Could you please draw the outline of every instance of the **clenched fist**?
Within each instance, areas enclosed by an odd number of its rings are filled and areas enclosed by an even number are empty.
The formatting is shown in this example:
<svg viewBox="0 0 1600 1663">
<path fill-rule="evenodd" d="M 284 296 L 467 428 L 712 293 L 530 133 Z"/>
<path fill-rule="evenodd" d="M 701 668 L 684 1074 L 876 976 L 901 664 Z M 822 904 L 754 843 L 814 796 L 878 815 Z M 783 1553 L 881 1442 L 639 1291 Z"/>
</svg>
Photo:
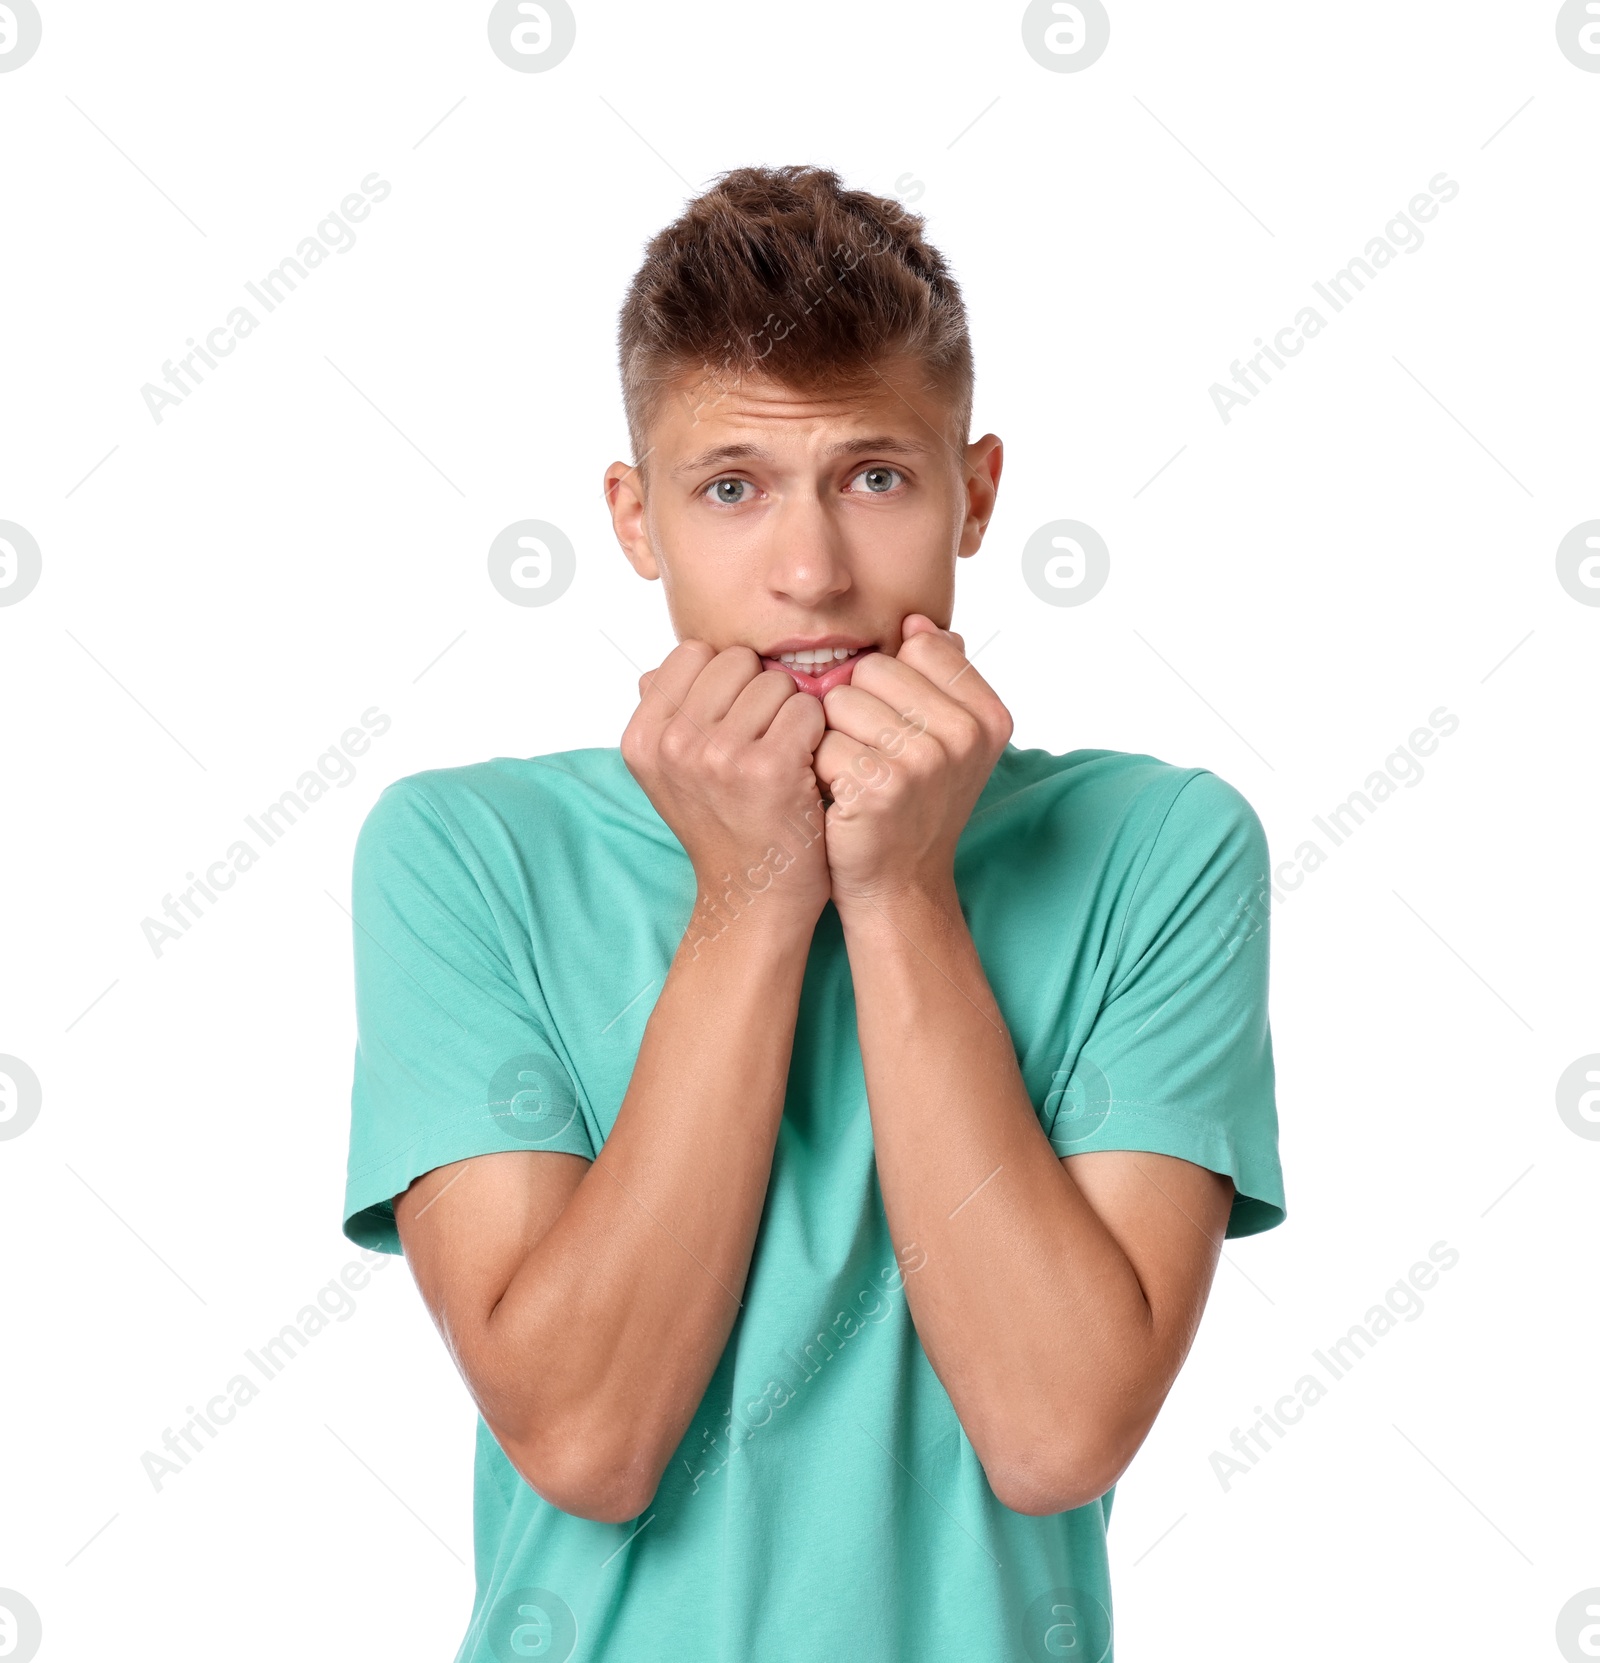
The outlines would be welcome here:
<svg viewBox="0 0 1600 1663">
<path fill-rule="evenodd" d="M 764 670 L 756 651 L 740 645 L 717 652 L 706 642 L 691 639 L 681 642 L 656 670 L 640 677 L 641 700 L 621 739 L 622 758 L 662 818 L 681 841 L 696 874 L 702 911 L 724 924 L 755 896 L 761 896 L 761 916 L 776 925 L 813 926 L 830 894 L 820 795 L 813 759 L 826 727 L 822 703 L 798 690 L 792 677 L 779 669 Z"/>
<path fill-rule="evenodd" d="M 815 752 L 814 770 L 833 801 L 826 811 L 826 849 L 831 895 L 841 915 L 909 893 L 944 894 L 952 888 L 955 847 L 975 804 L 1014 728 L 1009 711 L 965 657 L 963 640 L 919 613 L 905 618 L 899 654 L 871 653 L 859 660 L 848 685 L 833 688 L 822 698 L 827 727 Z"/>
</svg>

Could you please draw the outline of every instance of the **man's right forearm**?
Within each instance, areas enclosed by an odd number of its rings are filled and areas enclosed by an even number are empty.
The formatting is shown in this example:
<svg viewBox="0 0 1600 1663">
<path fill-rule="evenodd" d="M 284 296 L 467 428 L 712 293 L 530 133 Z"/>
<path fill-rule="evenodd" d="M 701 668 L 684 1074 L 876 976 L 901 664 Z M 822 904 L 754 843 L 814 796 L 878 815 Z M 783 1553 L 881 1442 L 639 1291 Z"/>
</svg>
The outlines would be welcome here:
<svg viewBox="0 0 1600 1663">
<path fill-rule="evenodd" d="M 497 1436 L 532 1484 L 557 1504 L 590 1517 L 628 1520 L 645 1508 L 703 1396 L 740 1308 L 782 1115 L 800 993 L 814 920 L 792 910 L 776 892 L 757 896 L 740 916 L 708 930 L 702 905 L 684 936 L 644 1033 L 630 1084 L 606 1143 L 555 1222 L 531 1250 L 490 1315 L 483 1341 Z"/>
</svg>

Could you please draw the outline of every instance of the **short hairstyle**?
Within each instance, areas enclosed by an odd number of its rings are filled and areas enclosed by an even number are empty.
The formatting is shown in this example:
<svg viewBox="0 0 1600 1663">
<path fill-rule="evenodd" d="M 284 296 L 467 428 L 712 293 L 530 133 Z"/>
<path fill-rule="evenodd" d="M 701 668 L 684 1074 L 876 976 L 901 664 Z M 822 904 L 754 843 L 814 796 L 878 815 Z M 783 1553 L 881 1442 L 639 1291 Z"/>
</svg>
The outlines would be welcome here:
<svg viewBox="0 0 1600 1663">
<path fill-rule="evenodd" d="M 731 390 L 745 374 L 766 375 L 801 392 L 848 391 L 871 385 L 879 360 L 907 355 L 920 361 L 950 400 L 958 440 L 966 443 L 972 408 L 973 364 L 964 300 L 943 256 L 923 237 L 924 220 L 894 200 L 846 188 L 829 168 L 792 166 L 738 168 L 725 173 L 650 241 L 620 311 L 618 342 L 624 406 L 635 460 L 643 464 L 647 428 L 667 387 L 697 370 L 711 388 Z"/>
</svg>

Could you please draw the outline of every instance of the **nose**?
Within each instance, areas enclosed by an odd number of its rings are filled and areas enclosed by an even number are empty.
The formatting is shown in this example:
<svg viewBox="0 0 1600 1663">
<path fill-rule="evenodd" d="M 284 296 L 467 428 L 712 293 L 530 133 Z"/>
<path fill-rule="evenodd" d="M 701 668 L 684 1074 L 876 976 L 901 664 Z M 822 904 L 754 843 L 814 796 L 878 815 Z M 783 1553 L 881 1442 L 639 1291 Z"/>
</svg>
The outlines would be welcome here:
<svg viewBox="0 0 1600 1663">
<path fill-rule="evenodd" d="M 848 552 L 838 526 L 825 503 L 812 491 L 789 495 L 768 522 L 771 538 L 767 552 L 767 581 L 772 592 L 803 607 L 814 608 L 845 594 L 851 586 Z"/>
</svg>

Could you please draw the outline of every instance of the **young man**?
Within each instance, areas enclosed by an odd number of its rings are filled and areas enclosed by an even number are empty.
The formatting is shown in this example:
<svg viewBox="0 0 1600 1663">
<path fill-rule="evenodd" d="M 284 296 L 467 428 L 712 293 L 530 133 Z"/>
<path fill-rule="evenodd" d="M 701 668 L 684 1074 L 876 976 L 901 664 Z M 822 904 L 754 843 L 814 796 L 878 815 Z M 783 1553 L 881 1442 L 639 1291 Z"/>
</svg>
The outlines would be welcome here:
<svg viewBox="0 0 1600 1663">
<path fill-rule="evenodd" d="M 460 1659 L 957 1660 L 1112 1656 L 1106 1537 L 1114 1485 L 1145 1437 L 1194 1339 L 1223 1240 L 1284 1219 L 1267 1009 L 1266 838 L 1248 802 L 1213 773 L 1122 752 L 1018 750 L 1007 709 L 950 631 L 956 561 L 979 551 L 1002 471 L 998 438 L 968 439 L 973 369 L 960 291 L 915 217 L 816 168 L 729 173 L 652 242 L 621 314 L 621 366 L 634 456 L 604 476 L 617 537 L 639 575 L 661 580 L 679 646 L 648 675 L 620 746 L 432 770 L 390 785 L 361 829 L 353 874 L 359 1034 L 345 1228 L 354 1241 L 404 1254 L 479 1410 L 475 1502 L 477 1600 Z"/>
</svg>

